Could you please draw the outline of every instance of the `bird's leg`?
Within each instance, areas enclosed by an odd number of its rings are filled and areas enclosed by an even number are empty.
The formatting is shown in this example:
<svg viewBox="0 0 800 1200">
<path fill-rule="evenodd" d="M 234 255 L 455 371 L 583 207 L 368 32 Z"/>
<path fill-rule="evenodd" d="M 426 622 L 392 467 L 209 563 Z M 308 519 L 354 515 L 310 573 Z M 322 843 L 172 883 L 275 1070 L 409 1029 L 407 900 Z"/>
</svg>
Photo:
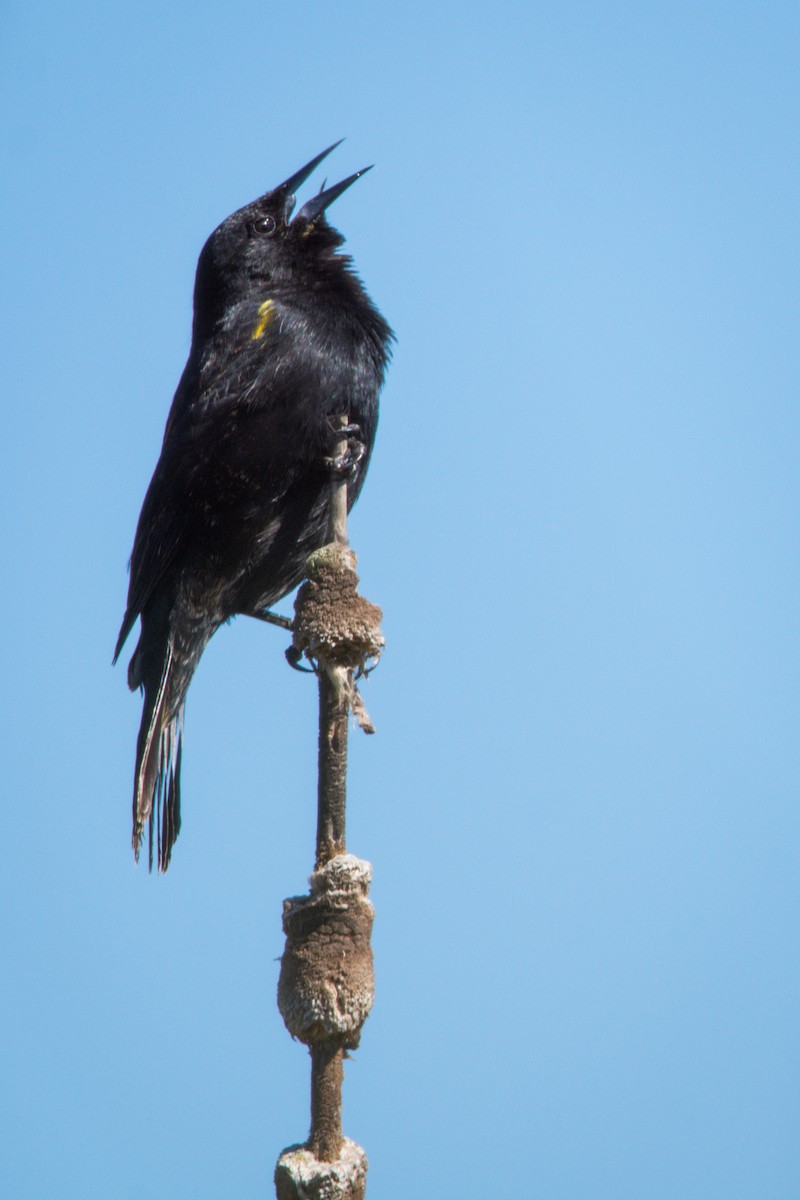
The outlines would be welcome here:
<svg viewBox="0 0 800 1200">
<path fill-rule="evenodd" d="M 267 609 L 250 612 L 245 614 L 266 623 L 271 624 L 292 632 L 293 630 L 293 623 L 291 619 L 280 614 L 274 613 Z"/>
</svg>

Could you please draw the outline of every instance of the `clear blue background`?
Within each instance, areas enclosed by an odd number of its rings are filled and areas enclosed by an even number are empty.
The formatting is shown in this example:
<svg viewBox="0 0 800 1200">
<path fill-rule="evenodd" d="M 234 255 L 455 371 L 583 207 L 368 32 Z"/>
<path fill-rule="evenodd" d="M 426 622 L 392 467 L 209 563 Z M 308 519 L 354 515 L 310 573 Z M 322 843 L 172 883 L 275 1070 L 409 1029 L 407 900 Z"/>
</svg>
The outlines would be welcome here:
<svg viewBox="0 0 800 1200">
<path fill-rule="evenodd" d="M 349 848 L 375 865 L 377 1002 L 345 1081 L 345 1130 L 368 1149 L 372 1198 L 534 1196 L 554 1200 L 787 1200 L 800 1195 L 798 1116 L 797 546 L 800 11 L 795 3 L 355 3 L 15 3 L 0 16 L 3 161 L 3 691 L 0 1045 L 0 1195 L 11 1200 L 268 1197 L 277 1153 L 308 1133 L 308 1057 L 286 1034 L 274 1005 L 282 898 L 303 891 L 313 852 L 316 708 L 314 683 L 286 669 L 282 633 L 240 619 L 213 639 L 192 688 L 187 709 L 184 828 L 167 878 L 135 869 L 129 847 L 131 769 L 141 704 L 109 662 L 124 603 L 132 533 L 188 346 L 195 258 L 212 227 L 343 134 L 348 139 L 325 166 L 331 182 L 375 160 L 379 166 L 332 209 L 368 286 L 399 335 L 370 479 L 351 525 L 366 595 L 384 606 L 388 653 L 364 692 L 379 735 L 352 737 Z"/>
</svg>

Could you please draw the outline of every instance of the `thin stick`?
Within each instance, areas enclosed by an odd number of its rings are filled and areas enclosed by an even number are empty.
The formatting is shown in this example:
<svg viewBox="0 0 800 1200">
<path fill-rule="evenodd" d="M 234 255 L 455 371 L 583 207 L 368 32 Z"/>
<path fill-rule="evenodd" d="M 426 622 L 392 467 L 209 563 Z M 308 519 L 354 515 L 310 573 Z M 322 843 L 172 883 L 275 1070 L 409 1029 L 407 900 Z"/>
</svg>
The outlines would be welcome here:
<svg viewBox="0 0 800 1200">
<path fill-rule="evenodd" d="M 348 545 L 347 530 L 347 477 L 343 474 L 338 475 L 334 469 L 331 477 L 330 488 L 329 541 L 344 545 Z M 345 458 L 348 447 L 347 437 L 343 437 L 336 442 L 331 456 L 334 463 Z M 333 419 L 334 428 L 347 428 L 348 418 L 345 413 Z"/>
<path fill-rule="evenodd" d="M 311 1082 L 311 1131 L 308 1148 L 320 1162 L 334 1162 L 339 1158 L 343 1141 L 342 1114 L 343 1050 L 328 1043 L 320 1043 L 312 1046 L 310 1050 L 312 1067 Z"/>
<path fill-rule="evenodd" d="M 322 867 L 336 855 L 346 853 L 346 783 L 349 713 L 345 689 L 339 680 L 342 675 L 346 681 L 346 668 L 335 667 L 319 671 L 319 761 L 316 869 Z"/>
<path fill-rule="evenodd" d="M 318 817 L 317 822 L 316 865 L 317 870 L 336 855 L 346 851 L 346 785 L 349 709 L 347 698 L 347 670 L 338 666 L 319 671 Z M 331 474 L 330 491 L 329 540 L 347 546 L 347 480 L 334 469 Z M 347 438 L 340 438 L 332 450 L 334 463 L 346 454 Z M 340 429 L 348 424 L 347 415 L 343 414 L 334 421 Z"/>
<path fill-rule="evenodd" d="M 336 855 L 346 852 L 345 823 L 349 707 L 347 701 L 347 669 L 339 666 L 318 671 L 319 701 L 318 806 L 316 852 L 317 870 Z M 311 1127 L 309 1147 L 319 1161 L 337 1161 L 343 1143 L 342 1114 L 343 1050 L 328 1043 L 311 1045 Z M 333 468 L 331 475 L 330 491 L 329 541 L 347 546 L 347 479 Z M 337 440 L 332 453 L 334 464 L 347 453 L 347 438 Z M 345 414 L 336 419 L 336 427 L 343 428 L 349 423 Z"/>
</svg>

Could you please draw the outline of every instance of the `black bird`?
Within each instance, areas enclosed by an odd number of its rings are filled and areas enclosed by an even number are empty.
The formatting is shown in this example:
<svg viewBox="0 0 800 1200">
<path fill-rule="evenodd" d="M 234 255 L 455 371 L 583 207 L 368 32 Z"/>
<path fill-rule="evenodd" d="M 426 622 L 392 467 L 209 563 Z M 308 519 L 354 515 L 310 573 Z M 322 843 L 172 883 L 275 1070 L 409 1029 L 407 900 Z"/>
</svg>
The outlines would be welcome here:
<svg viewBox="0 0 800 1200">
<path fill-rule="evenodd" d="M 138 616 L 142 631 L 127 674 L 130 689 L 144 688 L 144 705 L 137 747 L 133 799 L 133 844 L 137 860 L 145 825 L 149 824 L 151 869 L 153 860 L 154 808 L 158 813 L 158 868 L 166 871 L 180 827 L 180 773 L 184 706 L 187 690 L 204 649 L 217 628 L 236 614 L 259 616 L 300 582 L 307 556 L 326 541 L 333 417 L 346 413 L 363 454 L 352 456 L 347 503 L 355 502 L 364 480 L 376 431 L 379 393 L 390 354 L 391 330 L 366 293 L 348 257 L 338 251 L 344 239 L 326 220 L 325 209 L 365 172 L 361 170 L 310 199 L 292 219 L 296 191 L 337 142 L 276 188 L 229 216 L 211 235 L 200 253 L 196 274 L 191 349 L 167 419 L 161 454 L 142 506 L 131 557 L 128 601 L 113 659 L 115 663 Z"/>
</svg>

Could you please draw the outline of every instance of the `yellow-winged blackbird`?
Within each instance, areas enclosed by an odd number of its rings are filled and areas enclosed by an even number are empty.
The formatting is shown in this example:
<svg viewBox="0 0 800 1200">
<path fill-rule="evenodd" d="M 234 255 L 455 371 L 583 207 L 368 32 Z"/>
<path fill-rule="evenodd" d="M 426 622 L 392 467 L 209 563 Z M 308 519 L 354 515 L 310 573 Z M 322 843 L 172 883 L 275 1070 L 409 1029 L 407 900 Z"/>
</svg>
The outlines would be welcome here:
<svg viewBox="0 0 800 1200">
<path fill-rule="evenodd" d="M 168 416 L 160 457 L 144 501 L 133 546 L 127 606 L 114 656 L 115 662 L 138 616 L 142 631 L 128 670 L 129 688 L 145 690 L 137 748 L 133 801 L 133 843 L 137 858 L 146 821 L 149 826 L 152 867 L 154 806 L 158 815 L 158 867 L 166 871 L 180 826 L 180 771 L 185 693 L 204 649 L 217 627 L 236 614 L 259 615 L 298 585 L 309 553 L 326 541 L 333 416 L 346 412 L 365 451 L 352 465 L 347 501 L 352 505 L 362 486 L 376 430 L 379 395 L 393 334 L 339 248 L 345 239 L 326 222 L 325 209 L 364 172 L 360 171 L 309 200 L 292 219 L 296 191 L 334 146 L 330 147 L 275 189 L 231 215 L 211 234 L 200 255 L 196 274 L 191 350 Z"/>
</svg>

